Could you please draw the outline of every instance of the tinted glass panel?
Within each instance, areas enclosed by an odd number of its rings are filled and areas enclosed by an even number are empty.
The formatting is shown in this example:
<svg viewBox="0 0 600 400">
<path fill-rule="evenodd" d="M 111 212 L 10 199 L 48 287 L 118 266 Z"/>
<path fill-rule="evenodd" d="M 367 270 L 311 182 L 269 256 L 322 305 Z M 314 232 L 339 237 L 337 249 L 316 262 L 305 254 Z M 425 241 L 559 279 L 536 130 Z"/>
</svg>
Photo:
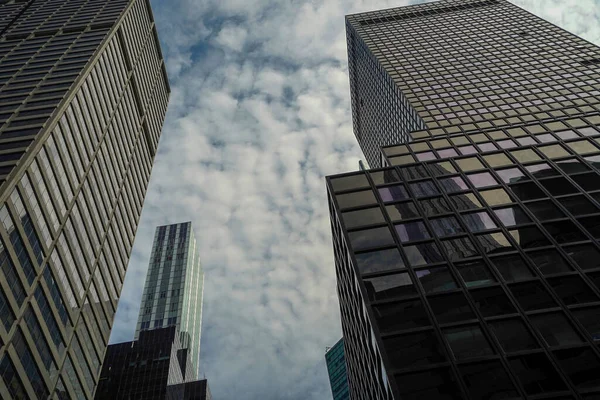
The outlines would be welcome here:
<svg viewBox="0 0 600 400">
<path fill-rule="evenodd" d="M 567 276 L 569 277 L 564 277 L 549 279 L 550 284 L 560 297 L 567 305 L 597 301 L 598 301 L 598 297 L 594 294 L 587 284 L 578 276 Z"/>
<path fill-rule="evenodd" d="M 491 261 L 498 270 L 504 279 L 508 282 L 518 281 L 530 278 L 534 276 L 530 269 L 523 260 L 520 255 L 509 255 L 507 256 L 491 258 Z"/>
<path fill-rule="evenodd" d="M 354 250 L 359 250 L 374 247 L 394 244 L 394 240 L 390 231 L 387 226 L 376 228 L 358 231 L 348 233 L 351 246 Z"/>
<path fill-rule="evenodd" d="M 459 367 L 461 374 L 470 394 L 472 399 L 501 399 L 518 397 L 518 394 L 506 371 L 499 361 L 493 361 L 491 362 L 466 365 Z"/>
<path fill-rule="evenodd" d="M 596 307 L 594 308 L 588 308 L 576 310 L 573 310 L 573 314 L 577 319 L 584 327 L 590 335 L 596 341 L 600 341 L 600 308 Z"/>
<path fill-rule="evenodd" d="M 370 300 L 381 300 L 414 294 L 416 291 L 410 278 L 408 273 L 401 273 L 397 274 L 392 274 L 363 280 Z"/>
<path fill-rule="evenodd" d="M 393 337 L 384 339 L 384 347 L 392 364 L 393 368 L 404 368 L 446 361 L 443 349 L 439 341 L 433 331 L 428 331 L 417 333 Z"/>
<path fill-rule="evenodd" d="M 565 389 L 565 385 L 560 377 L 550 362 L 544 354 L 533 354 L 512 359 L 510 362 L 511 368 L 523 386 L 527 394 L 531 395 L 561 390 Z"/>
<path fill-rule="evenodd" d="M 465 263 L 460 263 L 456 264 L 456 268 L 457 268 L 467 287 L 473 287 L 485 285 L 492 283 L 496 281 L 494 277 L 488 268 L 483 261 L 475 261 L 471 262 Z"/>
<path fill-rule="evenodd" d="M 500 287 L 494 287 L 492 288 L 487 288 L 479 290 L 473 290 L 471 293 L 478 308 L 484 317 L 488 317 L 515 313 L 516 310 L 508 297 Z"/>
<path fill-rule="evenodd" d="M 517 351 L 534 349 L 539 347 L 539 345 L 521 319 L 509 319 L 505 320 L 498 320 L 489 322 L 492 331 L 498 340 L 504 351 L 508 353 Z"/>
<path fill-rule="evenodd" d="M 530 317 L 533 324 L 542 335 L 548 346 L 559 346 L 563 345 L 576 344 L 582 342 L 581 338 L 567 319 L 562 313 L 551 313 L 547 314 L 541 314 L 533 315 Z"/>
<path fill-rule="evenodd" d="M 580 245 L 564 247 L 564 249 L 567 253 L 577 264 L 581 268 L 585 270 L 592 269 L 600 268 L 600 252 L 591 244 L 583 244 L 585 245 Z"/>
<path fill-rule="evenodd" d="M 396 230 L 401 241 L 404 242 L 422 240 L 430 238 L 429 232 L 425 226 L 420 220 L 415 222 L 411 222 L 400 224 L 395 225 Z"/>
<path fill-rule="evenodd" d="M 436 369 L 436 370 L 414 373 L 395 377 L 396 383 L 403 400 L 421 400 L 425 399 L 448 400 L 461 400 L 462 396 L 458 388 L 454 377 L 449 369 Z"/>
<path fill-rule="evenodd" d="M 342 213 L 342 218 L 345 226 L 349 229 L 356 227 L 368 225 L 381 223 L 385 222 L 384 216 L 379 207 L 374 208 L 369 208 L 361 210 Z"/>
<path fill-rule="evenodd" d="M 436 244 L 432 242 L 427 242 L 408 246 L 404 246 L 403 250 L 407 257 L 408 261 L 411 266 L 418 266 L 435 263 L 443 261 L 443 259 L 438 248 Z"/>
<path fill-rule="evenodd" d="M 438 190 L 432 181 L 422 181 L 420 182 L 412 183 L 409 185 L 414 194 L 417 198 L 421 197 L 425 197 L 432 196 L 439 194 Z"/>
<path fill-rule="evenodd" d="M 381 197 L 384 202 L 397 201 L 407 199 L 408 195 L 403 185 L 398 185 L 396 186 L 387 187 L 383 188 L 379 188 L 378 190 Z"/>
<path fill-rule="evenodd" d="M 361 173 L 357 175 L 337 178 L 331 179 L 331 184 L 335 192 L 336 191 L 340 191 L 358 188 L 362 187 L 369 186 L 369 184 L 365 175 Z"/>
<path fill-rule="evenodd" d="M 565 217 L 564 214 L 549 200 L 545 200 L 543 201 L 539 201 L 528 203 L 527 202 L 526 206 L 535 216 L 537 218 L 542 221 Z"/>
<path fill-rule="evenodd" d="M 415 272 L 424 289 L 427 293 L 431 293 L 445 291 L 455 289 L 457 286 L 450 272 L 446 266 L 417 270 Z"/>
<path fill-rule="evenodd" d="M 596 388 L 600 387 L 600 374 L 597 372 L 600 371 L 600 362 L 591 349 L 587 348 L 578 348 L 553 352 L 558 360 L 561 367 L 566 373 L 577 388 L 581 389 Z"/>
<path fill-rule="evenodd" d="M 404 268 L 404 263 L 397 249 L 393 249 L 381 250 L 377 251 L 355 254 L 358 269 L 362 274 Z"/>
<path fill-rule="evenodd" d="M 444 249 L 450 260 L 454 261 L 474 256 L 478 254 L 473 244 L 469 238 L 466 237 L 457 239 L 445 240 L 441 242 Z"/>
<path fill-rule="evenodd" d="M 548 308 L 556 306 L 556 304 L 549 294 L 539 281 L 535 281 L 519 284 L 515 284 L 510 286 L 512 292 L 521 306 L 527 311 Z"/>
<path fill-rule="evenodd" d="M 420 300 L 413 300 L 398 303 L 377 305 L 373 306 L 373 311 L 381 333 L 385 333 L 400 330 L 404 330 L 421 327 L 429 326 L 430 323 L 424 308 Z"/>
<path fill-rule="evenodd" d="M 367 190 L 363 191 L 344 194 L 336 195 L 336 197 L 338 204 L 341 209 L 360 206 L 372 204 L 377 202 L 373 193 L 371 190 Z"/>
<path fill-rule="evenodd" d="M 540 270 L 543 275 L 547 275 L 551 274 L 568 272 L 572 270 L 571 269 L 561 255 L 555 250 L 547 249 L 547 250 L 536 252 L 532 252 L 526 253 L 533 262 Z"/>
<path fill-rule="evenodd" d="M 456 322 L 472 319 L 476 318 L 463 293 L 463 292 L 442 296 L 429 297 L 428 300 L 431 307 L 437 320 L 440 324 Z"/>
<path fill-rule="evenodd" d="M 463 228 L 460 225 L 455 217 L 447 217 L 443 218 L 434 219 L 430 220 L 431 225 L 435 234 L 440 237 L 453 235 L 464 232 Z"/>
<path fill-rule="evenodd" d="M 386 211 L 389 216 L 393 221 L 406 219 L 413 218 L 420 216 L 413 202 L 405 202 L 386 206 Z"/>
<path fill-rule="evenodd" d="M 454 328 L 450 328 L 443 331 L 455 357 L 457 360 L 468 358 L 489 355 L 493 354 L 493 351 L 479 326 L 472 325 Z"/>
</svg>

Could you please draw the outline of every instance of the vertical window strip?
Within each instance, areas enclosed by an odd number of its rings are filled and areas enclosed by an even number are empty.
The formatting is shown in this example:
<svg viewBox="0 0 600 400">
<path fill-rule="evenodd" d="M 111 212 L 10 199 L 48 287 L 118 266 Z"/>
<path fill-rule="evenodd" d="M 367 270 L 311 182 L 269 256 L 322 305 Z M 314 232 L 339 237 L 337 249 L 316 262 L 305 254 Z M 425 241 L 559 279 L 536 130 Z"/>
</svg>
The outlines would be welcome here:
<svg viewBox="0 0 600 400">
<path fill-rule="evenodd" d="M 36 272 L 30 259 L 23 241 L 14 224 L 14 222 L 8 211 L 8 210 L 5 204 L 0 210 L 0 219 L 5 229 L 8 234 L 16 256 L 22 268 L 27 281 L 31 285 L 36 277 Z"/>
<path fill-rule="evenodd" d="M 50 334 L 52 340 L 59 353 L 59 358 L 63 355 L 66 347 L 58 323 L 53 314 L 52 309 L 40 285 L 35 290 L 34 296 L 40 312 L 43 317 Z M 63 326 L 68 326 L 68 323 Z"/>
</svg>

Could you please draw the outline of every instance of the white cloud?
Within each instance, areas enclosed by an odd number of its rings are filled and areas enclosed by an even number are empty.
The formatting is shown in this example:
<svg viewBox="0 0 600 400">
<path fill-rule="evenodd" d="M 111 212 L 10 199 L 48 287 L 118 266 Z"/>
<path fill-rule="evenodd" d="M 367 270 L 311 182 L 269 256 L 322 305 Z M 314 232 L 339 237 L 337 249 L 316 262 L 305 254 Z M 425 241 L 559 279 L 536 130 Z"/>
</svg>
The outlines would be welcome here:
<svg viewBox="0 0 600 400">
<path fill-rule="evenodd" d="M 173 90 L 168 112 L 112 338 L 113 342 L 132 339 L 155 225 L 192 220 L 206 273 L 201 366 L 217 399 L 324 399 L 330 395 L 324 363 L 324 347 L 332 344 L 341 336 L 324 176 L 357 169 L 360 153 L 352 132 L 346 60 L 344 14 L 402 5 L 408 1 L 329 0 L 325 1 L 225 0 L 154 0 L 153 5 Z M 519 4 L 591 40 L 598 40 L 598 5 L 592 1 L 514 0 Z"/>
</svg>

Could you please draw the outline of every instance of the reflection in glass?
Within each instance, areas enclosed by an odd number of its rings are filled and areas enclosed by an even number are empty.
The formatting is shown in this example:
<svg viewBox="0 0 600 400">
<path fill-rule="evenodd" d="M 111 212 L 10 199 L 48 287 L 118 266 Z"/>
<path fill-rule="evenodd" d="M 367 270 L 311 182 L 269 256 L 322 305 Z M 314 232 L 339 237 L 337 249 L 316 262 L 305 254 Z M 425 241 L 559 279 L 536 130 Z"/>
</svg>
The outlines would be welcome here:
<svg viewBox="0 0 600 400">
<path fill-rule="evenodd" d="M 513 248 L 506 237 L 502 232 L 494 232 L 496 233 L 477 235 L 476 238 L 479 243 L 484 249 L 485 253 L 490 254 L 496 254 L 505 252 L 513 250 Z"/>
<path fill-rule="evenodd" d="M 582 244 L 573 246 L 563 247 L 571 259 L 575 261 L 579 267 L 585 270 L 600 268 L 600 253 L 596 247 L 592 244 Z"/>
<path fill-rule="evenodd" d="M 351 232 L 348 233 L 351 247 L 356 251 L 372 247 L 394 244 L 393 236 L 387 226 L 381 227 Z"/>
<path fill-rule="evenodd" d="M 441 197 L 433 198 L 419 200 L 419 203 L 423 209 L 426 216 L 433 216 L 437 215 L 451 212 L 451 210 L 445 199 Z"/>
<path fill-rule="evenodd" d="M 439 193 L 438 189 L 430 179 L 426 181 L 416 182 L 409 185 L 414 194 L 417 198 L 438 195 Z"/>
<path fill-rule="evenodd" d="M 448 368 L 437 368 L 437 369 L 395 376 L 396 384 L 403 400 L 419 400 L 428 399 L 451 400 L 462 400 L 463 398 L 457 386 L 454 376 Z"/>
<path fill-rule="evenodd" d="M 415 294 L 416 290 L 408 273 L 399 273 L 366 279 L 363 280 L 370 300 L 374 301 L 383 300 Z"/>
<path fill-rule="evenodd" d="M 433 330 L 411 334 L 387 338 L 383 340 L 385 350 L 392 363 L 393 368 L 398 368 L 398 369 L 430 364 L 445 361 L 444 351 Z"/>
<path fill-rule="evenodd" d="M 489 172 L 481 172 L 483 173 L 470 174 L 466 176 L 476 188 L 480 188 L 490 186 L 496 185 L 498 183 Z"/>
<path fill-rule="evenodd" d="M 554 307 L 557 306 L 555 302 L 547 291 L 539 281 L 534 281 L 526 283 L 514 284 L 510 286 L 511 291 L 521 306 L 526 311 L 530 311 Z"/>
<path fill-rule="evenodd" d="M 518 398 L 518 393 L 515 389 L 513 384 L 502 364 L 496 360 L 491 362 L 463 365 L 459 367 L 464 380 L 472 399 L 493 399 Z"/>
<path fill-rule="evenodd" d="M 562 380 L 544 353 L 537 353 L 510 359 L 510 365 L 512 370 L 524 388 L 528 395 L 533 395 L 537 394 L 562 390 L 566 388 Z"/>
<path fill-rule="evenodd" d="M 475 302 L 477 307 L 484 317 L 496 316 L 516 313 L 516 310 L 508 297 L 500 287 L 494 287 L 478 290 L 474 290 L 470 292 Z"/>
<path fill-rule="evenodd" d="M 483 261 L 472 261 L 474 262 L 460 263 L 456 264 L 456 268 L 457 268 L 467 287 L 474 287 L 491 284 L 491 283 L 495 282 L 495 279 L 490 271 Z"/>
<path fill-rule="evenodd" d="M 440 184 L 447 193 L 452 193 L 457 192 L 468 189 L 466 182 L 459 176 L 444 178 L 439 180 Z"/>
<path fill-rule="evenodd" d="M 511 282 L 528 279 L 534 276 L 530 269 L 520 255 L 516 254 L 517 255 L 512 255 L 500 257 L 495 257 L 490 259 L 502 276 L 507 282 Z"/>
<path fill-rule="evenodd" d="M 411 241 L 422 240 L 430 238 L 430 234 L 422 221 L 415 221 L 415 222 L 411 222 L 400 224 L 395 225 L 396 230 L 400 238 L 401 242 L 407 242 Z"/>
<path fill-rule="evenodd" d="M 530 350 L 539 348 L 539 345 L 521 319 L 507 319 L 491 321 L 489 323 L 493 333 L 506 353 L 524 350 Z"/>
<path fill-rule="evenodd" d="M 539 268 L 543 275 L 547 275 L 551 274 L 568 272 L 572 270 L 561 255 L 555 250 L 548 249 L 543 251 L 528 253 L 527 254 L 534 264 Z"/>
<path fill-rule="evenodd" d="M 342 213 L 342 217 L 344 224 L 347 229 L 368 225 L 381 223 L 385 222 L 384 216 L 379 207 L 375 207 L 354 211 L 346 212 Z"/>
<path fill-rule="evenodd" d="M 405 202 L 401 203 L 397 203 L 392 205 L 386 205 L 386 211 L 392 221 L 414 218 L 420 215 L 419 214 L 413 202 Z"/>
<path fill-rule="evenodd" d="M 354 175 L 336 178 L 330 180 L 332 186 L 335 192 L 357 188 L 368 187 L 369 185 L 365 175 L 362 173 Z"/>
<path fill-rule="evenodd" d="M 441 243 L 444 249 L 450 260 L 454 261 L 458 260 L 463 259 L 477 255 L 477 251 L 471 241 L 467 236 L 463 238 L 444 240 Z"/>
<path fill-rule="evenodd" d="M 355 207 L 377 203 L 377 201 L 372 191 L 370 190 L 362 191 L 336 195 L 336 198 L 340 209 Z"/>
<path fill-rule="evenodd" d="M 439 237 L 452 235 L 464 232 L 463 228 L 460 225 L 455 217 L 447 217 L 443 218 L 434 219 L 430 220 L 431 225 L 434 232 Z"/>
<path fill-rule="evenodd" d="M 439 324 L 458 322 L 476 318 L 463 293 L 461 292 L 442 296 L 429 297 L 429 303 Z"/>
<path fill-rule="evenodd" d="M 548 346 L 560 346 L 564 345 L 577 344 L 582 342 L 581 338 L 567 319 L 562 312 L 552 313 L 532 315 L 531 320 L 533 324 L 543 337 Z"/>
<path fill-rule="evenodd" d="M 480 327 L 475 325 L 463 326 L 455 328 L 445 329 L 443 332 L 449 344 L 456 359 L 461 360 L 467 358 L 489 355 L 493 354 L 493 351 L 487 340 L 483 334 Z"/>
<path fill-rule="evenodd" d="M 550 284 L 562 300 L 564 302 L 568 305 L 580 304 L 585 303 L 598 301 L 598 298 L 586 283 L 582 279 L 579 275 L 573 275 L 569 276 L 565 276 L 558 278 L 553 278 L 548 280 Z"/>
<path fill-rule="evenodd" d="M 588 348 L 576 348 L 572 349 L 561 350 L 554 352 L 560 366 L 578 389 L 588 389 L 600 387 L 600 374 L 597 373 L 600 371 L 600 361 L 593 351 Z"/>
<path fill-rule="evenodd" d="M 498 228 L 487 212 L 483 211 L 475 213 L 463 214 L 462 217 L 469 230 L 474 233 L 496 228 Z"/>
<path fill-rule="evenodd" d="M 600 315 L 600 307 L 595 307 L 591 308 L 588 308 L 573 310 L 573 314 L 577 319 L 584 327 L 594 341 L 600 341 L 600 318 L 597 317 Z"/>
<path fill-rule="evenodd" d="M 435 263 L 443 261 L 443 257 L 442 257 L 438 248 L 436 244 L 432 242 L 427 242 L 409 246 L 404 246 L 403 250 L 408 260 L 409 265 L 414 266 L 412 267 Z"/>
<path fill-rule="evenodd" d="M 496 172 L 505 183 L 509 183 L 519 181 L 521 177 L 525 176 L 524 175 L 521 171 L 520 169 L 515 167 L 516 168 L 511 168 L 499 170 L 496 170 Z"/>
<path fill-rule="evenodd" d="M 432 293 L 450 290 L 457 288 L 457 286 L 450 272 L 446 266 L 417 270 L 415 272 L 424 289 L 428 293 Z"/>
<path fill-rule="evenodd" d="M 381 250 L 363 253 L 355 255 L 357 266 L 361 274 L 371 273 L 404 268 L 404 263 L 397 248 L 392 248 L 394 249 Z"/>
<path fill-rule="evenodd" d="M 404 330 L 428 326 L 430 325 L 429 319 L 423 306 L 419 299 L 408 301 L 375 305 L 372 308 L 381 333 L 383 334 L 395 331 Z"/>
<path fill-rule="evenodd" d="M 496 209 L 492 210 L 496 215 L 502 224 L 507 227 L 525 223 L 532 222 L 531 221 L 518 205 L 511 207 Z"/>
<path fill-rule="evenodd" d="M 391 186 L 377 189 L 383 201 L 386 202 L 396 201 L 408 199 L 408 195 L 403 185 L 398 185 L 394 186 Z"/>
</svg>

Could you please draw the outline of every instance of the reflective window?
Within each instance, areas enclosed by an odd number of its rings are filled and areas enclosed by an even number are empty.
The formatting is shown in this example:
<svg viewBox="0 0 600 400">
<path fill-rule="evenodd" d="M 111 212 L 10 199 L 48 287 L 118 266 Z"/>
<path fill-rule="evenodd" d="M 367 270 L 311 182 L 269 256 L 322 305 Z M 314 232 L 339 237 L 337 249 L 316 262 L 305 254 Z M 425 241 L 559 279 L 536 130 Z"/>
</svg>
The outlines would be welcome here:
<svg viewBox="0 0 600 400">
<path fill-rule="evenodd" d="M 483 261 L 474 261 L 472 262 L 462 263 L 458 263 L 455 265 L 464 281 L 467 287 L 473 287 L 485 285 L 490 284 L 496 281 L 494 277 L 488 268 Z"/>
<path fill-rule="evenodd" d="M 400 224 L 394 225 L 399 236 L 401 242 L 406 242 L 413 241 L 422 240 L 430 238 L 430 235 L 422 221 L 416 221 Z"/>
<path fill-rule="evenodd" d="M 600 307 L 595 307 L 593 308 L 588 308 L 573 310 L 572 313 L 577 319 L 584 327 L 590 335 L 595 341 L 600 341 L 600 318 L 598 317 L 600 314 Z"/>
<path fill-rule="evenodd" d="M 519 254 L 514 255 L 510 255 L 491 258 L 491 260 L 502 276 L 507 282 L 519 281 L 533 277 L 534 275 Z"/>
<path fill-rule="evenodd" d="M 436 399 L 443 400 L 460 400 L 463 398 L 459 390 L 454 377 L 449 368 L 440 368 L 438 369 L 397 376 L 395 378 L 402 400 L 409 400 Z"/>
<path fill-rule="evenodd" d="M 397 248 L 392 248 L 394 249 L 381 250 L 357 254 L 355 256 L 358 268 L 361 274 L 386 271 L 386 270 L 390 270 L 404 268 L 404 263 Z"/>
<path fill-rule="evenodd" d="M 413 183 L 409 185 L 414 194 L 417 198 L 424 197 L 434 196 L 439 194 L 439 192 L 432 180 L 427 180 L 429 181 L 424 181 Z"/>
<path fill-rule="evenodd" d="M 451 290 L 457 288 L 457 286 L 450 272 L 446 266 L 416 270 L 416 274 L 424 289 L 427 293 L 431 293 Z"/>
<path fill-rule="evenodd" d="M 331 179 L 330 181 L 333 188 L 335 192 L 346 190 L 365 187 L 370 186 L 365 175 L 361 173 L 356 175 L 336 178 Z"/>
<path fill-rule="evenodd" d="M 338 204 L 341 209 L 355 207 L 372 204 L 377 202 L 373 193 L 371 190 L 367 190 L 363 191 L 344 194 L 336 195 L 336 197 Z"/>
<path fill-rule="evenodd" d="M 450 197 L 450 200 L 454 206 L 458 211 L 466 211 L 470 210 L 479 209 L 483 207 L 480 201 L 476 197 L 473 193 L 466 193 L 464 194 L 455 195 Z"/>
<path fill-rule="evenodd" d="M 577 348 L 571 349 L 555 351 L 554 354 L 558 360 L 560 366 L 578 389 L 588 389 L 600 387 L 600 374 L 597 373 L 600 371 L 600 361 L 591 349 L 587 348 Z"/>
<path fill-rule="evenodd" d="M 528 252 L 527 255 L 540 270 L 543 275 L 547 275 L 551 274 L 568 272 L 572 270 L 571 269 L 566 262 L 562 256 L 555 250 L 547 249 L 547 250 L 536 252 Z"/>
<path fill-rule="evenodd" d="M 391 205 L 386 206 L 386 211 L 392 221 L 402 220 L 407 219 L 418 217 L 419 213 L 416 208 L 413 202 L 405 202 L 401 203 L 398 203 Z"/>
<path fill-rule="evenodd" d="M 428 326 L 430 325 L 429 319 L 425 310 L 420 300 L 413 300 L 389 304 L 374 305 L 373 310 L 377 323 L 382 334 L 390 332 Z"/>
<path fill-rule="evenodd" d="M 568 305 L 599 301 L 598 297 L 594 294 L 588 285 L 577 275 L 563 277 L 550 279 L 548 280 L 550 284 L 562 300 L 564 302 Z"/>
<path fill-rule="evenodd" d="M 462 218 L 467 226 L 471 232 L 479 232 L 490 229 L 493 229 L 497 227 L 487 212 L 484 211 L 480 212 L 467 214 L 463 214 Z"/>
<path fill-rule="evenodd" d="M 432 198 L 419 200 L 419 203 L 423 209 L 426 216 L 433 216 L 448 213 L 452 211 L 445 199 L 440 197 L 436 198 Z M 414 215 L 417 216 L 417 214 Z"/>
<path fill-rule="evenodd" d="M 384 347 L 393 367 L 398 369 L 431 364 L 445 361 L 445 357 L 443 348 L 433 331 L 425 331 L 416 333 L 393 337 L 383 339 Z"/>
<path fill-rule="evenodd" d="M 380 223 L 386 222 L 379 206 L 374 208 L 369 208 L 356 211 L 346 212 L 342 213 L 342 218 L 347 229 L 350 229 L 356 227 Z"/>
<path fill-rule="evenodd" d="M 560 218 L 564 217 L 564 214 L 549 200 L 545 200 L 543 201 L 539 201 L 528 203 L 527 202 L 526 206 L 533 215 L 537 218 L 542 221 Z"/>
<path fill-rule="evenodd" d="M 515 398 L 519 397 L 517 392 L 512 382 L 504 368 L 499 361 L 492 361 L 490 362 L 464 365 L 459 367 L 460 372 L 470 394 L 472 399 L 494 399 Z"/>
<path fill-rule="evenodd" d="M 496 172 L 499 176 L 505 183 L 509 183 L 518 182 L 524 175 L 522 171 L 518 168 L 514 167 L 516 168 L 510 168 L 506 169 L 496 170 Z"/>
<path fill-rule="evenodd" d="M 476 318 L 463 293 L 459 292 L 441 296 L 428 297 L 428 301 L 439 324 L 458 322 Z"/>
<path fill-rule="evenodd" d="M 388 226 L 382 227 L 350 232 L 348 234 L 351 246 L 355 251 L 368 248 L 394 244 L 394 240 Z"/>
<path fill-rule="evenodd" d="M 483 172 L 481 173 L 471 174 L 467 175 L 467 177 L 474 187 L 479 188 L 496 185 L 498 183 L 489 172 Z"/>
<path fill-rule="evenodd" d="M 466 237 L 463 238 L 446 240 L 444 240 L 441 242 L 444 249 L 450 260 L 455 261 L 463 259 L 474 256 L 478 253 L 470 239 Z"/>
<path fill-rule="evenodd" d="M 557 199 L 573 216 L 578 216 L 597 213 L 599 209 L 588 200 L 584 196 L 580 195 L 578 196 L 574 196 L 563 198 Z"/>
<path fill-rule="evenodd" d="M 458 221 L 455 217 L 447 217 L 443 218 L 434 219 L 430 220 L 431 225 L 435 234 L 440 237 L 452 235 L 464 232 Z"/>
<path fill-rule="evenodd" d="M 471 293 L 477 307 L 484 317 L 489 317 L 509 314 L 516 313 L 516 310 L 502 288 L 498 287 L 492 287 L 479 290 L 473 290 Z"/>
<path fill-rule="evenodd" d="M 556 304 L 548 292 L 538 280 L 526 283 L 514 284 L 510 286 L 512 292 L 519 303 L 526 311 L 555 307 Z"/>
<path fill-rule="evenodd" d="M 376 185 L 399 182 L 401 179 L 397 172 L 393 169 L 389 170 L 386 170 L 370 172 L 370 176 L 375 184 Z"/>
<path fill-rule="evenodd" d="M 408 273 L 397 273 L 363 280 L 370 300 L 374 301 L 378 300 L 382 300 L 409 295 L 415 294 L 416 290 Z"/>
<path fill-rule="evenodd" d="M 544 353 L 539 353 L 518 357 L 510 360 L 511 369 L 524 388 L 528 395 L 533 395 L 537 394 L 562 390 L 566 388 L 562 380 Z"/>
<path fill-rule="evenodd" d="M 408 260 L 409 264 L 414 267 L 429 264 L 435 263 L 443 261 L 443 257 L 442 257 L 438 248 L 436 244 L 432 242 L 427 242 L 403 247 L 403 250 Z"/>
<path fill-rule="evenodd" d="M 403 185 L 399 185 L 395 186 L 391 186 L 383 188 L 379 188 L 378 191 L 383 201 L 386 202 L 396 201 L 408 199 L 408 195 L 406 190 Z"/>
<path fill-rule="evenodd" d="M 448 193 L 452 193 L 457 192 L 468 189 L 466 182 L 459 176 L 445 178 L 438 180 L 444 189 Z"/>
<path fill-rule="evenodd" d="M 515 206 L 511 207 L 492 210 L 503 225 L 507 227 L 531 222 L 531 221 L 519 206 Z"/>
<path fill-rule="evenodd" d="M 541 334 L 546 342 L 548 346 L 559 346 L 580 343 L 582 340 L 579 334 L 575 330 L 571 324 L 567 319 L 562 312 L 553 313 L 539 314 L 530 316 L 532 323 Z"/>
<path fill-rule="evenodd" d="M 502 347 L 504 351 L 508 353 L 518 351 L 535 349 L 540 347 L 529 330 L 520 318 L 516 318 L 514 319 L 509 319 L 497 320 L 488 322 L 494 335 Z"/>
<path fill-rule="evenodd" d="M 444 329 L 443 332 L 450 346 L 455 358 L 459 360 L 474 357 L 489 355 L 493 354 L 493 351 L 488 341 L 485 337 L 481 329 L 478 325 L 470 325 L 453 328 Z"/>
</svg>

